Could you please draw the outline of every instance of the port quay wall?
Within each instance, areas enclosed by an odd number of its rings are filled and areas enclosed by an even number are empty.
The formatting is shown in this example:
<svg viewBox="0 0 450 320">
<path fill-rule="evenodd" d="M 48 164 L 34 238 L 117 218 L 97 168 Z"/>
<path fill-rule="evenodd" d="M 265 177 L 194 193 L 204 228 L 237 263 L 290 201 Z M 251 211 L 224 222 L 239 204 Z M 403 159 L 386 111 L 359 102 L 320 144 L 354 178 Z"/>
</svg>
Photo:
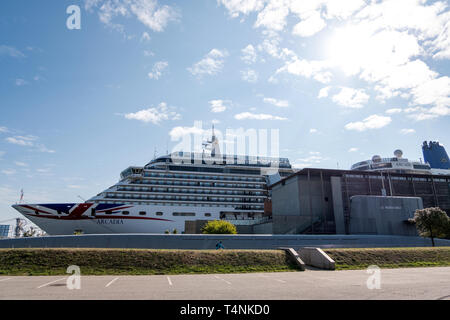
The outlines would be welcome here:
<svg viewBox="0 0 450 320">
<path fill-rule="evenodd" d="M 145 234 L 105 234 L 106 235 L 48 236 L 44 237 L 28 238 L 4 239 L 0 240 L 0 248 L 131 248 L 164 249 L 215 249 L 217 244 L 220 240 L 226 249 L 277 249 L 281 247 L 289 247 L 297 250 L 303 247 L 338 248 L 403 247 L 431 247 L 431 239 L 412 236 L 368 235 L 187 235 L 183 234 L 177 235 Z M 436 246 L 450 246 L 450 240 L 436 239 Z"/>
</svg>

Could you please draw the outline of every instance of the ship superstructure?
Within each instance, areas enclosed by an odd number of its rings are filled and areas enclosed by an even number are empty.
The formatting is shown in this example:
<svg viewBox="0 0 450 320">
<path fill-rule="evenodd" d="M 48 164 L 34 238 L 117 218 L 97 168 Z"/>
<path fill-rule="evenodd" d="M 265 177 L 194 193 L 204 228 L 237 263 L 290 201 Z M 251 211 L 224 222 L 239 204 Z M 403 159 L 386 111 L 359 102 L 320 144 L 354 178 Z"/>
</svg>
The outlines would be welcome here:
<svg viewBox="0 0 450 320">
<path fill-rule="evenodd" d="M 431 168 L 428 163 L 424 163 L 420 161 L 411 161 L 406 158 L 403 158 L 403 152 L 400 150 L 394 150 L 394 157 L 388 158 L 382 158 L 378 155 L 374 155 L 371 160 L 367 160 L 356 163 L 351 166 L 351 170 L 366 171 L 378 171 L 382 172 L 403 173 L 414 173 L 431 174 Z"/>
<path fill-rule="evenodd" d="M 443 145 L 436 141 L 424 141 L 422 145 L 422 150 L 424 158 L 424 162 L 420 161 L 411 161 L 403 157 L 403 152 L 398 149 L 394 151 L 394 157 L 390 158 L 382 158 L 378 155 L 374 155 L 371 160 L 367 160 L 356 163 L 351 166 L 351 170 L 366 171 L 395 172 L 393 173 L 408 173 L 434 175 L 450 175 L 450 161 L 446 151 Z"/>
</svg>

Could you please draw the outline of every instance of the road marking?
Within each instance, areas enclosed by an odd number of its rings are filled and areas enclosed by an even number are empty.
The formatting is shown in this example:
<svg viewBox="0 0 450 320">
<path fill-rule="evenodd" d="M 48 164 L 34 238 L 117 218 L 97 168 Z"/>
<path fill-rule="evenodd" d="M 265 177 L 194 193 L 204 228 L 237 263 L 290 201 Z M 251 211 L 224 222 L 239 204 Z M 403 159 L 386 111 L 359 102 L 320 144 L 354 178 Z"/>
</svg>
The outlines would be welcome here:
<svg viewBox="0 0 450 320">
<path fill-rule="evenodd" d="M 58 282 L 62 280 L 64 280 L 67 278 L 60 278 L 62 279 L 58 279 L 42 285 L 36 288 L 38 289 L 52 284 Z"/>
<path fill-rule="evenodd" d="M 115 278 L 107 284 L 106 285 L 105 287 L 108 287 L 112 284 L 117 280 L 120 278 L 118 277 L 116 278 Z"/>
<path fill-rule="evenodd" d="M 228 281 L 224 279 L 219 277 L 219 276 L 216 275 L 215 278 L 219 279 L 225 282 L 230 285 L 231 285 L 231 282 Z"/>
<path fill-rule="evenodd" d="M 171 286 L 173 285 L 171 280 L 170 277 L 167 277 L 167 279 L 169 283 L 170 287 Z"/>
<path fill-rule="evenodd" d="M 0 279 L 0 282 L 9 280 L 12 278 L 3 278 L 5 279 Z"/>
</svg>

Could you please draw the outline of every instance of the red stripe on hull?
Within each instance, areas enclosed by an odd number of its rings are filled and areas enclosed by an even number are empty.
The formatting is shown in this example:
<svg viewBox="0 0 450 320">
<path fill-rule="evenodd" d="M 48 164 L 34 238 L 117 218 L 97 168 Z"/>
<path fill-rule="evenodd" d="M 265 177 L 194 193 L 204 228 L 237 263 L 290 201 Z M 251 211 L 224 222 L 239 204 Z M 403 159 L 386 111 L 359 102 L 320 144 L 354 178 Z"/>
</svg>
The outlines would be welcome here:
<svg viewBox="0 0 450 320">
<path fill-rule="evenodd" d="M 82 216 L 93 204 L 91 203 L 82 203 L 84 204 L 79 204 L 69 215 L 68 217 L 73 218 L 78 218 Z"/>
</svg>

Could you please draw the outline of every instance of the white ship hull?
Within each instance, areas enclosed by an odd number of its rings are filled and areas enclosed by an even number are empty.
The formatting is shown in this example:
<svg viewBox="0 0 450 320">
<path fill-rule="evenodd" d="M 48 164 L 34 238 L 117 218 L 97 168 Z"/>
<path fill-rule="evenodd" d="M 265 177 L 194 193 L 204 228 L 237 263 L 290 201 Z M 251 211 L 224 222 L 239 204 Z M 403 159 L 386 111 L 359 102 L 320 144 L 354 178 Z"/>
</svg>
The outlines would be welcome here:
<svg viewBox="0 0 450 320">
<path fill-rule="evenodd" d="M 165 233 L 167 230 L 172 233 L 175 228 L 179 234 L 185 231 L 185 221 L 190 220 L 215 220 L 220 219 L 220 211 L 226 208 L 217 207 L 213 208 L 207 207 L 171 206 L 141 205 L 130 205 L 82 203 L 83 204 L 41 204 L 43 205 L 32 204 L 14 205 L 13 207 L 28 219 L 50 235 L 67 235 L 76 232 L 81 232 L 85 234 L 139 233 Z M 182 216 L 178 215 L 174 216 L 174 213 L 181 214 L 195 214 L 195 216 Z M 138 214 L 145 211 L 145 215 Z M 95 214 L 91 210 L 95 209 Z M 162 215 L 157 215 L 157 213 L 162 213 Z M 126 216 L 122 213 L 127 212 Z"/>
</svg>

